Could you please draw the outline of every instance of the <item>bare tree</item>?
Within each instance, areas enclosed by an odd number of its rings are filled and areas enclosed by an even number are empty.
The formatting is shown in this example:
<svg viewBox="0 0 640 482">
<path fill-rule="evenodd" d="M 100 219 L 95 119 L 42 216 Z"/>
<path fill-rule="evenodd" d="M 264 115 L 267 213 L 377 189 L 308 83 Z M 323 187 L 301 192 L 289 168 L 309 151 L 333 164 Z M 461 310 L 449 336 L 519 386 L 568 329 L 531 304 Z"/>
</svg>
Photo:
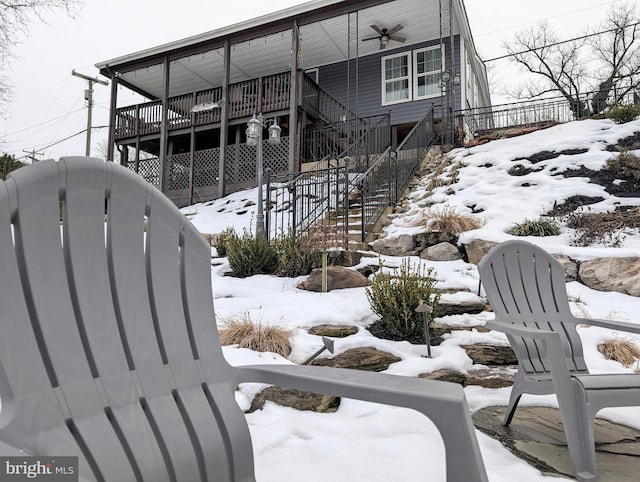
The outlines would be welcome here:
<svg viewBox="0 0 640 482">
<path fill-rule="evenodd" d="M 548 93 L 557 92 L 569 102 L 571 109 L 578 118 L 601 112 L 610 105 L 620 100 L 636 87 L 640 68 L 640 32 L 637 24 L 635 6 L 616 3 L 609 12 L 606 20 L 593 32 L 571 41 L 560 41 L 557 35 L 545 23 L 517 33 L 512 42 L 503 44 L 511 59 L 520 65 L 525 71 L 536 75 L 531 80 L 522 84 L 511 94 L 520 99 L 538 97 Z M 585 92 L 596 92 L 587 96 Z"/>
<path fill-rule="evenodd" d="M 605 22 L 600 26 L 599 30 L 610 30 L 607 35 L 591 37 L 587 41 L 595 55 L 596 73 L 599 80 L 592 102 L 594 112 L 600 112 L 606 108 L 609 103 L 618 103 L 637 87 L 640 76 L 640 27 L 637 21 L 637 9 L 633 6 L 616 4 L 612 7 Z"/>
<path fill-rule="evenodd" d="M 46 13 L 61 10 L 72 17 L 82 0 L 0 0 L 0 105 L 6 106 L 11 101 L 11 84 L 10 79 L 6 73 L 14 57 L 14 48 L 19 42 L 20 37 L 27 35 L 30 22 L 34 20 L 44 21 Z"/>
</svg>

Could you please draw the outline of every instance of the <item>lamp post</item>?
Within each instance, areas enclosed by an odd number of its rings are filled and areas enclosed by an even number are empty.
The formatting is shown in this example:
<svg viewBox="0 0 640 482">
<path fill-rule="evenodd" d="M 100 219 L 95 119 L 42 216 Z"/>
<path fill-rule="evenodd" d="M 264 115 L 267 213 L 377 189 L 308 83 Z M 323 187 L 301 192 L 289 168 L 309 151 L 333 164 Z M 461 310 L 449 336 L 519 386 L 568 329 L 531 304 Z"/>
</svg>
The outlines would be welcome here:
<svg viewBox="0 0 640 482">
<path fill-rule="evenodd" d="M 272 123 L 268 130 L 268 143 L 274 145 L 280 144 L 280 137 L 281 129 L 277 124 L 275 119 L 266 121 L 260 112 L 256 117 L 255 113 L 252 118 L 248 121 L 246 133 L 248 144 L 257 146 L 257 173 L 258 195 L 257 206 L 256 229 L 256 237 L 263 236 L 265 228 L 264 221 L 263 198 L 263 154 L 262 150 L 263 130 L 270 121 Z"/>
</svg>

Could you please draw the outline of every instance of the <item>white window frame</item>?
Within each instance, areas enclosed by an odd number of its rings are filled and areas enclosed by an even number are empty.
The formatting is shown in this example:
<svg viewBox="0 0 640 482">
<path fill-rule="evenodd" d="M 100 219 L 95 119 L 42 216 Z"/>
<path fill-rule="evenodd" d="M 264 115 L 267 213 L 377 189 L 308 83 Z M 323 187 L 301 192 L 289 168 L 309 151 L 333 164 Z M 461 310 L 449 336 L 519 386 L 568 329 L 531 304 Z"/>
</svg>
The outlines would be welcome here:
<svg viewBox="0 0 640 482">
<path fill-rule="evenodd" d="M 414 73 L 413 77 L 414 89 L 414 100 L 419 100 L 432 98 L 441 96 L 441 87 L 438 85 L 437 92 L 424 95 L 419 95 L 418 81 L 420 77 L 428 75 L 438 74 L 438 80 L 439 78 L 439 74 L 446 69 L 445 62 L 444 49 L 439 45 L 428 47 L 413 51 L 413 57 Z M 419 53 L 430 51 L 436 51 L 440 49 L 441 59 L 441 67 L 440 69 L 419 74 L 417 67 L 418 62 L 417 58 Z"/>
<path fill-rule="evenodd" d="M 413 90 L 412 69 L 412 61 L 411 50 L 399 53 L 382 57 L 381 62 L 381 78 L 382 80 L 381 85 L 382 105 L 391 105 L 413 101 Z M 406 76 L 390 79 L 386 79 L 386 70 L 385 66 L 387 60 L 399 57 L 407 57 L 407 74 Z M 386 86 L 389 82 L 394 82 L 400 80 L 404 80 L 407 79 L 407 88 L 408 94 L 406 98 L 395 100 L 387 101 Z"/>
</svg>

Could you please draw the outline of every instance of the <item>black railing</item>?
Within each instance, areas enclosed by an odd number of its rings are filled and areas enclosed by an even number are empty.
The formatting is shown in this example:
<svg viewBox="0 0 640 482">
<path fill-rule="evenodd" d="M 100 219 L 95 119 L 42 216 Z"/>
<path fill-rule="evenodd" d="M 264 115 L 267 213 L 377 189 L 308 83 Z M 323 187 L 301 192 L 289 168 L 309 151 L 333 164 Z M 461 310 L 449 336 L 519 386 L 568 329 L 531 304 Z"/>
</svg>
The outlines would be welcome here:
<svg viewBox="0 0 640 482">
<path fill-rule="evenodd" d="M 363 172 L 386 152 L 390 144 L 390 115 L 386 115 L 364 120 L 361 124 L 368 127 L 357 139 L 335 156 L 327 157 L 317 162 L 307 172 L 268 177 L 266 192 L 268 209 L 267 214 L 268 233 L 286 232 L 290 230 L 297 232 L 306 232 L 314 224 L 332 225 L 334 237 L 338 230 L 346 241 L 349 222 L 349 197 L 357 187 L 358 174 Z"/>
<path fill-rule="evenodd" d="M 463 121 L 467 134 L 478 136 L 497 131 L 514 128 L 538 126 L 555 123 L 563 123 L 590 116 L 595 112 L 603 109 L 593 106 L 592 101 L 599 92 L 587 92 L 576 95 L 574 101 L 569 101 L 565 97 L 559 96 L 542 99 L 531 100 L 456 111 L 455 116 Z M 633 104 L 637 102 L 638 91 L 628 87 L 621 87 L 611 93 L 612 99 L 613 104 Z"/>
<path fill-rule="evenodd" d="M 270 236 L 291 232 L 302 233 L 306 232 L 315 224 L 339 225 L 336 221 L 348 207 L 345 203 L 345 196 L 348 191 L 349 183 L 349 164 L 348 160 L 339 166 L 322 169 L 317 169 L 303 173 L 293 173 L 277 175 L 266 174 L 266 233 Z M 341 231 L 339 237 L 345 241 L 346 231 Z"/>
<path fill-rule="evenodd" d="M 409 134 L 396 149 L 388 148 L 362 175 L 357 178 L 356 184 L 360 192 L 361 200 L 361 241 L 365 242 L 374 229 L 378 221 L 386 208 L 398 202 L 412 177 L 415 173 L 435 138 L 433 121 L 434 113 L 432 108 L 423 119 L 415 125 Z"/>
</svg>

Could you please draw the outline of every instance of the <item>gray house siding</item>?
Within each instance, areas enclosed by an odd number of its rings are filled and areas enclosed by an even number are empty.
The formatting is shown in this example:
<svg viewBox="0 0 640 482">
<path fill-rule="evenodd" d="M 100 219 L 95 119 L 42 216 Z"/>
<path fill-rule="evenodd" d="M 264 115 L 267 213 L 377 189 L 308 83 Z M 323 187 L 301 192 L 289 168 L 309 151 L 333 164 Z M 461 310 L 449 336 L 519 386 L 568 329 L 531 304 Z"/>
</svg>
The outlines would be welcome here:
<svg viewBox="0 0 640 482">
<path fill-rule="evenodd" d="M 381 50 L 376 54 L 358 59 L 358 77 L 359 81 L 357 111 L 354 105 L 350 106 L 352 110 L 356 111 L 359 117 L 366 117 L 384 114 L 391 111 L 391 124 L 396 125 L 411 122 L 415 122 L 423 118 L 432 105 L 440 106 L 441 96 L 387 105 L 382 104 L 382 86 L 381 59 L 387 56 L 439 45 L 439 39 L 430 41 L 392 49 Z M 347 86 L 347 80 L 348 66 L 347 61 L 320 67 L 318 71 L 318 81 L 321 88 L 325 90 L 346 105 L 348 101 Z M 460 74 L 460 45 L 459 36 L 455 36 L 455 71 Z M 456 88 L 456 109 L 460 108 L 462 80 Z M 449 44 L 448 39 L 445 43 L 445 59 L 449 60 Z M 351 103 L 355 103 L 355 93 L 351 92 Z M 449 67 L 445 64 L 445 69 Z"/>
</svg>

